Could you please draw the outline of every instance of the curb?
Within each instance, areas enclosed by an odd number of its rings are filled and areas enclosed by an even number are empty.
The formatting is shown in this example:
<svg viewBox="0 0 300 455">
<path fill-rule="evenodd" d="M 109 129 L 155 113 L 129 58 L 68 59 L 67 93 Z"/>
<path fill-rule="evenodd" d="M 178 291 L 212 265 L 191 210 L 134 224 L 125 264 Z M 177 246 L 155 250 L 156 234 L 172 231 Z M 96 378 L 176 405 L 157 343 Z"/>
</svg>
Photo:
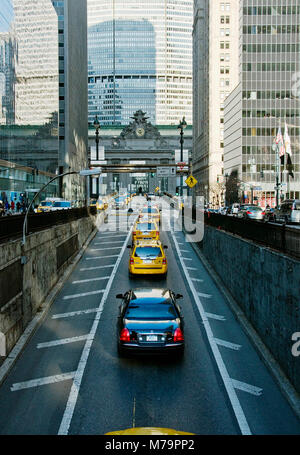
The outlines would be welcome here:
<svg viewBox="0 0 300 455">
<path fill-rule="evenodd" d="M 89 244 L 98 232 L 98 227 L 95 227 L 79 251 L 66 269 L 61 278 L 57 282 L 46 297 L 44 301 L 40 306 L 36 314 L 29 324 L 28 324 L 23 333 L 0 367 L 0 386 L 1 386 L 21 354 L 23 350 L 35 332 L 44 320 L 56 296 L 59 292 L 68 278 L 71 274 L 80 260 Z"/>
<path fill-rule="evenodd" d="M 274 378 L 283 394 L 289 403 L 296 415 L 300 420 L 300 398 L 298 393 L 289 380 L 278 363 L 253 327 L 248 320 L 238 304 L 226 287 L 219 276 L 215 271 L 206 258 L 196 245 L 192 242 L 190 242 L 193 249 L 213 279 L 228 303 L 230 308 L 253 344 L 259 356 Z M 183 232 L 188 235 L 184 229 Z"/>
</svg>

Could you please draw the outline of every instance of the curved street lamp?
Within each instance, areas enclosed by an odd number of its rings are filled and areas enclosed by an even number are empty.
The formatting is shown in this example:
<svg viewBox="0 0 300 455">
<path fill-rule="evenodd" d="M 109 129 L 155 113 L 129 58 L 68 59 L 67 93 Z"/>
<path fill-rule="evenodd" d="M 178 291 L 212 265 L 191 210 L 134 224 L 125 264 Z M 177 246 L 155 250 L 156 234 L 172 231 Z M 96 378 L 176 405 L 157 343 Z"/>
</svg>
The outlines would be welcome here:
<svg viewBox="0 0 300 455">
<path fill-rule="evenodd" d="M 183 162 L 183 145 L 184 141 L 183 136 L 183 130 L 186 128 L 187 124 L 185 120 L 185 116 L 184 115 L 177 128 L 180 129 L 180 143 L 181 147 L 180 152 L 180 161 Z M 183 175 L 181 171 L 180 180 L 180 196 L 183 196 Z"/>
<path fill-rule="evenodd" d="M 64 176 L 73 174 L 77 174 L 83 176 L 88 176 L 96 174 L 100 174 L 102 171 L 101 167 L 100 169 L 95 169 L 89 170 L 91 169 L 86 169 L 79 171 L 69 171 L 62 174 L 57 175 L 54 177 L 48 182 L 37 192 L 32 200 L 29 205 L 26 211 L 23 224 L 23 236 L 22 243 L 23 247 L 25 245 L 26 237 L 27 221 L 29 212 L 34 202 L 43 190 L 51 183 L 58 178 L 64 177 Z"/>
</svg>

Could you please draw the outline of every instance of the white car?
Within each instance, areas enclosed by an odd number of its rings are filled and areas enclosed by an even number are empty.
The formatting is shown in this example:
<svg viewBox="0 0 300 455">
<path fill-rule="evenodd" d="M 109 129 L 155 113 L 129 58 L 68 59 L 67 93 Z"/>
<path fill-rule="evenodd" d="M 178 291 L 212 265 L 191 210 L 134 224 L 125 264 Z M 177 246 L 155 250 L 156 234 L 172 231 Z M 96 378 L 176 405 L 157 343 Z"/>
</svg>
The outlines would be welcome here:
<svg viewBox="0 0 300 455">
<path fill-rule="evenodd" d="M 52 207 L 51 206 L 51 211 L 61 210 L 65 210 L 73 208 L 72 207 L 72 205 L 70 201 L 62 200 L 60 201 L 55 201 Z"/>
</svg>

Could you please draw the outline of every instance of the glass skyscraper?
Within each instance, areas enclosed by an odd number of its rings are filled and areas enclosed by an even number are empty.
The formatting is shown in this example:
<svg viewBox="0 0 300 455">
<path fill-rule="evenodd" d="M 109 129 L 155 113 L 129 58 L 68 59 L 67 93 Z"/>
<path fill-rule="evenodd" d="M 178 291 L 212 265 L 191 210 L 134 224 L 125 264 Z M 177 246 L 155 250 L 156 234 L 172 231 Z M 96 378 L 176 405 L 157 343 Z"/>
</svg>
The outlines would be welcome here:
<svg viewBox="0 0 300 455">
<path fill-rule="evenodd" d="M 88 55 L 89 123 L 92 124 L 97 114 L 101 125 L 124 125 L 130 122 L 130 118 L 138 109 L 142 109 L 147 115 L 152 123 L 160 125 L 169 124 L 178 124 L 179 119 L 185 116 L 187 123 L 192 124 L 192 37 L 193 1 L 165 0 L 126 0 L 113 0 L 109 1 L 99 0 L 88 0 Z"/>
</svg>

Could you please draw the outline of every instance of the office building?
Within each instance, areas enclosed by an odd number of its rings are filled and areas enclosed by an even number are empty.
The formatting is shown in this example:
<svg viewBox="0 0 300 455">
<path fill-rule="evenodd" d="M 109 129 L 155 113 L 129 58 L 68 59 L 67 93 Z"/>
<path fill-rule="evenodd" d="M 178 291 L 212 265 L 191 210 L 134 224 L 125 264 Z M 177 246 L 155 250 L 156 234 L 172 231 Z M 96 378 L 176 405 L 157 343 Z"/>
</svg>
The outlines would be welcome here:
<svg viewBox="0 0 300 455">
<path fill-rule="evenodd" d="M 241 36 L 239 76 L 240 83 L 225 101 L 225 136 L 224 169 L 227 182 L 235 175 L 239 200 L 258 203 L 263 206 L 267 204 L 275 206 L 277 193 L 275 186 L 277 174 L 282 185 L 279 190 L 281 198 L 300 198 L 300 122 L 299 87 L 297 83 L 299 76 L 299 64 L 300 0 L 271 0 L 263 5 L 259 2 L 243 0 L 241 4 L 240 26 Z M 284 136 L 285 124 L 290 138 L 292 167 L 279 163 L 278 153 L 272 146 L 279 127 Z M 230 187 L 226 193 L 230 194 Z"/>
<path fill-rule="evenodd" d="M 193 0 L 166 0 L 162 1 L 154 0 L 127 0 L 113 0 L 108 2 L 103 0 L 88 0 L 88 84 L 89 124 L 92 125 L 97 114 L 101 125 L 127 125 L 136 110 L 142 109 L 154 125 L 176 125 L 184 115 L 188 124 L 192 124 L 192 38 Z"/>
<path fill-rule="evenodd" d="M 239 15 L 239 0 L 224 1 L 194 0 L 193 50 L 193 149 L 192 158 L 193 174 L 198 181 L 197 185 L 194 190 L 194 195 L 203 196 L 206 204 L 210 203 L 212 207 L 217 207 L 223 203 L 224 199 L 223 177 L 224 167 L 223 159 L 224 149 L 224 103 L 226 98 L 238 83 Z"/>
</svg>

